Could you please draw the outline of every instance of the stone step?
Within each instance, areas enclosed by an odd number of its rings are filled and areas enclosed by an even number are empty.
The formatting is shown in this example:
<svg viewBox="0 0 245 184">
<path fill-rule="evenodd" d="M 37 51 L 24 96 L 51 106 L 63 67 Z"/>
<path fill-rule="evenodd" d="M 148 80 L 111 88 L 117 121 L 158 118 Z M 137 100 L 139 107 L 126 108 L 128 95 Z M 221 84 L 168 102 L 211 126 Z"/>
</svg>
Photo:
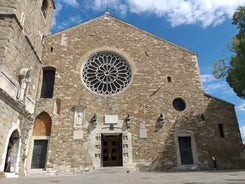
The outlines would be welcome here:
<svg viewBox="0 0 245 184">
<path fill-rule="evenodd" d="M 19 176 L 14 173 L 5 172 L 4 174 L 6 178 L 15 178 Z"/>
<path fill-rule="evenodd" d="M 37 169 L 35 170 L 36 169 L 29 171 L 25 174 L 28 176 L 35 176 L 33 177 L 38 176 L 51 176 L 54 174 L 52 173 L 48 173 L 48 172 L 44 170 Z"/>
<path fill-rule="evenodd" d="M 136 172 L 135 170 L 131 168 L 121 167 L 99 167 L 101 168 L 97 168 L 92 172 L 99 173 L 127 173 Z"/>
</svg>

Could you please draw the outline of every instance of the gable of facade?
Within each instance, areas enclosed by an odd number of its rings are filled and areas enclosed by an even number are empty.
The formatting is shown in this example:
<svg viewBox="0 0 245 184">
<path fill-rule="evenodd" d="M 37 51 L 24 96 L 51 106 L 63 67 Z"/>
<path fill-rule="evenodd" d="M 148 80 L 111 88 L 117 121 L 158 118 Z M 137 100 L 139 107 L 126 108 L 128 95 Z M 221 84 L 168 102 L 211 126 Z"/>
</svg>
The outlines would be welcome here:
<svg viewBox="0 0 245 184">
<path fill-rule="evenodd" d="M 206 169 L 213 168 L 212 155 L 220 159 L 218 164 L 220 168 L 226 168 L 239 167 L 241 147 L 241 140 L 233 106 L 203 94 L 196 55 L 192 52 L 175 45 L 165 40 L 156 37 L 106 14 L 103 16 L 49 36 L 45 40 L 45 46 L 43 54 L 43 67 L 55 67 L 55 75 L 52 98 L 39 98 L 36 108 L 36 115 L 45 110 L 56 123 L 52 125 L 52 133 L 49 139 L 48 160 L 46 168 L 50 173 L 54 170 L 60 173 L 85 170 L 110 166 L 122 166 L 128 168 L 147 170 L 175 170 Z M 226 146 L 217 148 L 214 140 L 221 142 Z M 39 89 L 40 94 L 43 88 L 41 79 Z M 232 157 L 230 161 L 228 155 L 223 153 L 228 151 Z M 230 150 L 229 145 L 238 145 Z M 73 158 L 69 157 L 72 152 Z M 239 145 L 234 143 L 240 141 Z M 66 164 L 64 169 L 64 159 Z"/>
</svg>

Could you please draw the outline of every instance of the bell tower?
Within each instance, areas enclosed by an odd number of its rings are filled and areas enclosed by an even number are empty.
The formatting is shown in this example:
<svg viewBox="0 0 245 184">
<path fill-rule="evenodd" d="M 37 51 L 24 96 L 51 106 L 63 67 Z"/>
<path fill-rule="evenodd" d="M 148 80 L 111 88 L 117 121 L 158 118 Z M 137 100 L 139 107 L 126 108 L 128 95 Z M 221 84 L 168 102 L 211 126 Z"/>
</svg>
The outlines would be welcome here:
<svg viewBox="0 0 245 184">
<path fill-rule="evenodd" d="M 20 155 L 25 155 L 28 151 L 29 131 L 32 129 L 34 109 L 36 101 L 37 87 L 42 66 L 43 37 L 49 34 L 50 32 L 52 17 L 55 6 L 53 0 L 6 0 L 0 2 L 0 110 L 0 138 L 0 155 L 4 155 L 0 159 L 0 178 L 2 173 L 7 172 L 22 174 L 25 172 L 25 164 L 20 157 Z M 10 139 L 13 132 L 17 132 L 17 134 L 22 136 L 18 137 L 19 146 L 14 155 L 11 155 L 12 153 L 9 148 Z M 8 170 L 9 162 L 11 156 L 12 168 Z"/>
<path fill-rule="evenodd" d="M 53 11 L 55 7 L 53 0 L 17 0 L 17 8 L 15 12 L 16 17 L 19 22 L 21 27 L 22 27 L 22 33 L 28 38 L 32 45 L 39 58 L 41 58 L 42 48 L 42 42 L 43 36 L 47 35 L 50 33 L 50 29 L 52 20 Z"/>
<path fill-rule="evenodd" d="M 5 58 L 4 61 L 10 62 L 10 59 L 12 64 L 15 63 L 16 57 L 23 57 L 19 55 L 23 55 L 28 54 L 28 50 L 21 50 L 24 49 L 22 43 L 20 43 L 20 39 L 23 39 L 24 42 L 31 47 L 31 52 L 34 52 L 40 63 L 42 55 L 42 40 L 44 36 L 49 34 L 51 26 L 53 11 L 55 9 L 54 0 L 12 0 L 10 1 L 5 1 L 1 2 L 0 9 L 0 40 L 1 38 L 0 47 L 0 56 L 1 60 L 0 65 L 4 64 L 2 58 Z"/>
</svg>

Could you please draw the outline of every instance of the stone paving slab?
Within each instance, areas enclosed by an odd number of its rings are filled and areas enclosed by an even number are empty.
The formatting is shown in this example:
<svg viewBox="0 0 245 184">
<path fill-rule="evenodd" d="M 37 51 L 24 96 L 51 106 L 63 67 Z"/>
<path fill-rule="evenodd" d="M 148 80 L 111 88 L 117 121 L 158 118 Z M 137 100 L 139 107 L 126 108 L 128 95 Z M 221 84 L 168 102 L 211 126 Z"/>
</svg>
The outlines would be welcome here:
<svg viewBox="0 0 245 184">
<path fill-rule="evenodd" d="M 89 173 L 73 176 L 54 176 L 32 177 L 8 178 L 0 178 L 0 184 L 162 184 L 166 183 L 181 184 L 245 184 L 245 170 L 240 171 L 220 171 L 198 172 L 176 172 L 162 173 L 152 172 L 144 173 L 140 172 L 128 173 Z"/>
</svg>

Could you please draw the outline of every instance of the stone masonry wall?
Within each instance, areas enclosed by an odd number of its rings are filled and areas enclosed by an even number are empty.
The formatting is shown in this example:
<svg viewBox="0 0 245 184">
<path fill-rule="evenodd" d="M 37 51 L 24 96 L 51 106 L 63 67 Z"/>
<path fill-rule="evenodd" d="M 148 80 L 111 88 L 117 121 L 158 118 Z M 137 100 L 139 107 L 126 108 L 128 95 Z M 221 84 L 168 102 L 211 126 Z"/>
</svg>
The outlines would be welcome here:
<svg viewBox="0 0 245 184">
<path fill-rule="evenodd" d="M 45 39 L 45 46 L 43 54 L 43 66 L 51 66 L 56 68 L 56 75 L 53 99 L 39 99 L 36 108 L 36 116 L 43 111 L 48 112 L 52 119 L 52 133 L 49 144 L 48 166 L 57 172 L 70 171 L 87 167 L 92 168 L 91 157 L 88 152 L 88 142 L 90 138 L 90 128 L 84 128 L 83 139 L 77 141 L 73 140 L 74 122 L 74 107 L 79 106 L 85 107 L 85 124 L 88 124 L 96 113 L 98 126 L 103 125 L 104 121 L 104 115 L 115 114 L 119 116 L 119 120 L 123 121 L 128 113 L 131 118 L 131 126 L 127 131 L 132 134 L 132 159 L 136 167 L 143 170 L 168 170 L 181 169 L 178 161 L 174 136 L 179 132 L 194 134 L 196 149 L 195 161 L 198 168 L 212 168 L 211 156 L 216 155 L 220 168 L 239 168 L 239 155 L 241 151 L 241 139 L 234 111 L 233 105 L 221 101 L 205 95 L 202 90 L 199 71 L 195 54 L 191 52 L 120 21 L 110 16 L 106 15 L 93 20 L 55 34 Z M 84 63 L 90 56 L 99 51 L 113 51 L 123 56 L 131 64 L 133 77 L 132 81 L 126 90 L 117 95 L 106 97 L 96 95 L 88 90 L 81 81 L 80 71 Z M 181 112 L 174 109 L 172 103 L 174 99 L 179 97 L 185 100 L 187 108 Z M 141 123 L 145 124 L 147 135 L 147 139 L 141 139 L 139 135 L 139 127 Z M 58 115 L 53 112 L 55 99 L 61 99 L 61 111 Z M 218 123 L 224 123 L 226 137 L 221 139 L 218 131 Z M 160 128 L 156 121 L 161 113 L 166 118 Z M 218 147 L 214 140 L 222 144 Z M 171 77 L 171 82 L 168 82 L 167 77 Z M 202 115 L 206 117 L 202 120 Z"/>
<path fill-rule="evenodd" d="M 1 0 L 0 5 L 0 14 L 14 14 L 17 8 L 17 0 Z"/>
<path fill-rule="evenodd" d="M 53 6 L 52 0 L 48 0 L 49 4 L 46 17 L 44 17 L 41 11 L 42 1 L 35 1 L 29 0 L 24 2 L 22 1 L 1 1 L 0 12 L 0 29 L 1 27 L 0 36 L 0 59 L 1 69 L 3 70 L 13 77 L 18 81 L 18 73 L 21 68 L 31 68 L 32 84 L 29 90 L 33 100 L 34 98 L 35 100 L 38 80 L 42 54 L 42 47 L 43 49 L 42 40 L 44 35 L 48 35 L 49 33 L 52 18 Z"/>
<path fill-rule="evenodd" d="M 5 40 L 1 44 L 1 48 L 4 48 L 0 59 L 1 70 L 11 77 L 12 82 L 19 84 L 19 72 L 21 68 L 31 68 L 31 83 L 29 88 L 28 95 L 34 104 L 37 90 L 37 82 L 38 82 L 41 64 L 28 43 L 25 36 L 23 35 L 19 26 L 14 18 L 5 17 L 1 19 L 0 27 L 1 31 L 1 40 Z M 2 171 L 5 164 L 7 144 L 8 144 L 9 135 L 14 128 L 19 128 L 20 134 L 21 135 L 20 144 L 21 145 L 18 160 L 16 163 L 15 168 L 19 167 L 18 172 L 16 169 L 17 174 L 24 175 L 24 162 L 22 159 L 22 155 L 25 154 L 29 136 L 29 131 L 31 130 L 32 120 L 25 114 L 23 114 L 24 110 L 25 109 L 15 108 L 16 104 L 14 102 L 10 107 L 11 101 L 8 104 L 0 100 L 1 104 L 0 109 L 1 107 L 1 129 L 0 133 L 1 139 L 1 149 L 0 153 L 1 157 L 1 169 Z M 16 100 L 15 96 L 14 99 L 8 101 Z"/>
<path fill-rule="evenodd" d="M 42 50 L 42 46 L 41 41 L 42 43 L 43 36 L 48 35 L 50 32 L 50 27 L 52 19 L 53 9 L 53 4 L 52 0 L 47 1 L 49 2 L 48 6 L 47 15 L 48 16 L 44 17 L 41 11 L 42 1 L 36 0 L 35 1 L 31 0 L 25 0 L 23 3 L 23 0 L 5 0 L 0 2 L 0 15 L 15 15 L 22 28 L 22 33 L 27 36 L 31 44 L 34 48 L 34 50 L 37 54 L 39 58 L 41 58 Z"/>
<path fill-rule="evenodd" d="M 31 82 L 29 90 L 29 94 L 31 95 L 32 99 L 35 99 L 36 95 L 37 88 L 37 84 L 41 67 L 41 62 L 40 64 L 39 60 L 34 53 L 31 46 L 28 43 L 26 38 L 22 33 L 21 29 L 14 18 L 9 18 L 7 17 L 2 19 L 2 24 L 0 24 L 1 30 L 2 30 L 2 34 L 0 35 L 2 40 L 6 40 L 0 45 L 4 48 L 4 55 L 1 59 L 0 64 L 1 62 L 1 69 L 10 75 L 19 83 L 19 71 L 23 68 L 30 68 L 31 74 Z"/>
<path fill-rule="evenodd" d="M 0 101 L 0 108 L 1 112 L 0 121 L 0 129 L 1 127 L 0 136 L 0 153 L 1 157 L 0 164 L 1 172 L 3 171 L 5 164 L 6 154 L 8 143 L 10 137 L 9 137 L 14 130 L 18 130 L 19 132 L 20 138 L 19 142 L 20 146 L 20 150 L 18 152 L 18 156 L 15 161 L 15 170 L 16 174 L 23 175 L 24 175 L 25 171 L 24 170 L 25 160 L 23 160 L 23 155 L 25 155 L 27 150 L 27 146 L 29 137 L 29 133 L 32 127 L 33 122 L 34 121 L 24 116 L 26 115 L 22 114 L 21 114 L 13 109 L 13 108 L 5 103 L 1 100 Z M 19 168 L 18 170 L 16 169 Z"/>
<path fill-rule="evenodd" d="M 22 24 L 24 34 L 27 35 L 33 46 L 35 51 L 40 59 L 42 58 L 42 51 L 43 47 L 42 43 L 43 37 L 50 34 L 50 30 L 53 12 L 54 7 L 53 6 L 52 0 L 48 0 L 48 5 L 47 14 L 45 18 L 41 10 L 42 2 L 43 1 L 37 0 L 27 0 L 24 4 L 22 0 L 19 0 L 17 6 L 18 8 L 16 14 L 19 20 L 23 19 L 23 15 L 24 16 L 24 20 Z"/>
</svg>

